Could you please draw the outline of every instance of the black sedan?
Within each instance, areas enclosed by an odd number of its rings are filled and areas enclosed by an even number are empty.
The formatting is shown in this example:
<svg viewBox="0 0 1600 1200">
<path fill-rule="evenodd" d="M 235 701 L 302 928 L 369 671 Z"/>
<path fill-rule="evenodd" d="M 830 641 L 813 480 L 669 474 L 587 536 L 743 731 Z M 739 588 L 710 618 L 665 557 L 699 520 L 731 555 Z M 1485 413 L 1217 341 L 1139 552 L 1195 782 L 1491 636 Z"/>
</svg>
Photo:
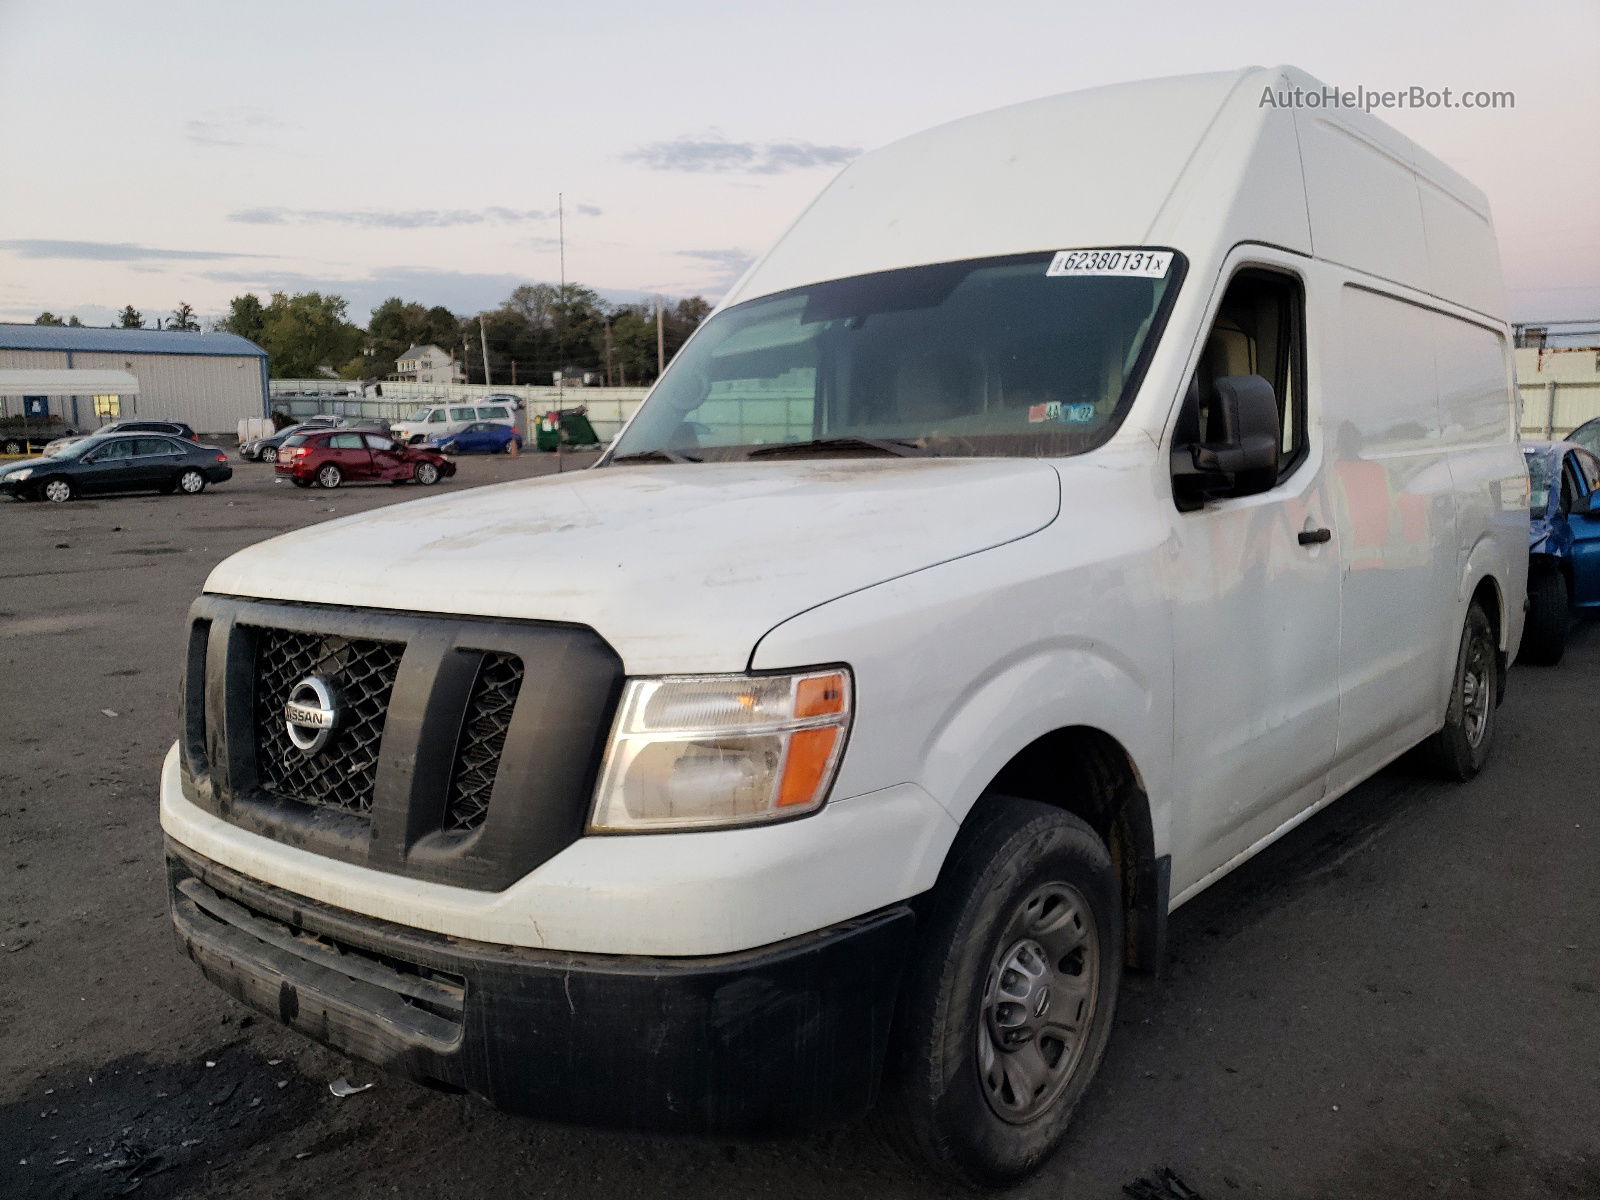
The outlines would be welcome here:
<svg viewBox="0 0 1600 1200">
<path fill-rule="evenodd" d="M 219 483 L 231 479 L 232 469 L 223 450 L 172 436 L 142 434 L 135 436 L 99 436 L 72 444 L 57 454 L 18 463 L 0 471 L 0 491 L 22 500 L 42 499 L 58 503 L 81 496 L 134 491 L 180 492 L 192 495 L 202 492 L 209 483 Z"/>
</svg>

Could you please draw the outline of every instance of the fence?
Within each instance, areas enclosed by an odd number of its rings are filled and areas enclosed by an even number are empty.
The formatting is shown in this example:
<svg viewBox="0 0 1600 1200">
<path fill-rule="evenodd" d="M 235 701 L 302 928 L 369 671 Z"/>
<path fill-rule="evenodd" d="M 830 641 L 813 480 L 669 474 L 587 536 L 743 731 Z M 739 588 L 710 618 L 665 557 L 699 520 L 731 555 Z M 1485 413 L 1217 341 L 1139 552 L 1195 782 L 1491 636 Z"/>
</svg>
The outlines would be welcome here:
<svg viewBox="0 0 1600 1200">
<path fill-rule="evenodd" d="M 1600 416 L 1600 378 L 1589 380 L 1557 380 L 1518 383 L 1522 402 L 1521 432 L 1524 439 L 1550 439 L 1562 437 L 1586 421 Z"/>
<path fill-rule="evenodd" d="M 598 388 L 538 386 L 492 387 L 384 382 L 382 398 L 362 395 L 358 386 L 334 384 L 324 381 L 282 380 L 271 383 L 272 405 L 299 417 L 329 412 L 347 416 L 401 420 L 426 403 L 477 400 L 488 394 L 518 396 L 524 402 L 524 419 L 561 407 L 586 406 L 591 421 L 602 440 L 609 441 L 633 413 L 649 390 L 645 388 Z M 1588 420 L 1600 416 L 1600 378 L 1519 382 L 1522 404 L 1521 431 L 1524 438 L 1541 439 L 1563 436 Z"/>
<path fill-rule="evenodd" d="M 526 433 L 526 420 L 559 408 L 586 407 L 591 423 L 602 440 L 609 441 L 638 407 L 648 388 L 557 387 L 532 385 L 500 386 L 429 384 L 384 381 L 382 397 L 372 396 L 370 387 L 319 380 L 275 380 L 270 383 L 271 407 L 299 418 L 319 413 L 397 421 L 410 417 L 417 409 L 436 403 L 481 401 L 486 395 L 519 397 L 524 406 L 519 423 Z"/>
</svg>

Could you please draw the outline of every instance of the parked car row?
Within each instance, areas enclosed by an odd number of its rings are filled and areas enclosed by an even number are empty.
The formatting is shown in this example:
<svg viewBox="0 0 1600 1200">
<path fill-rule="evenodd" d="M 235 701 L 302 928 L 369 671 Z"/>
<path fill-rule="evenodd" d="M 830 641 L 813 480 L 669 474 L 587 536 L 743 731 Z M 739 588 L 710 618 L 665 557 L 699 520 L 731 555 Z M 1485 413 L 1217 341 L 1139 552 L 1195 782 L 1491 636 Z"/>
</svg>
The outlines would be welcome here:
<svg viewBox="0 0 1600 1200">
<path fill-rule="evenodd" d="M 320 429 L 342 428 L 374 433 L 387 436 L 389 432 L 389 422 L 376 418 L 351 418 L 330 414 L 320 414 L 285 426 L 265 437 L 246 440 L 240 444 L 239 453 L 242 459 L 274 463 L 285 440 L 297 433 Z"/>
<path fill-rule="evenodd" d="M 195 432 L 187 423 L 162 420 L 130 420 L 110 424 L 89 433 L 68 434 L 48 442 L 43 448 L 42 454 L 52 455 L 70 446 L 89 439 L 113 435 L 143 432 L 172 435 L 191 441 L 197 440 Z"/>
<path fill-rule="evenodd" d="M 419 442 L 430 441 L 460 433 L 473 423 L 486 422 L 515 427 L 515 405 L 510 400 L 492 403 L 484 402 L 433 405 L 418 409 L 407 421 L 394 423 L 391 428 L 392 435 L 401 442 Z"/>
</svg>

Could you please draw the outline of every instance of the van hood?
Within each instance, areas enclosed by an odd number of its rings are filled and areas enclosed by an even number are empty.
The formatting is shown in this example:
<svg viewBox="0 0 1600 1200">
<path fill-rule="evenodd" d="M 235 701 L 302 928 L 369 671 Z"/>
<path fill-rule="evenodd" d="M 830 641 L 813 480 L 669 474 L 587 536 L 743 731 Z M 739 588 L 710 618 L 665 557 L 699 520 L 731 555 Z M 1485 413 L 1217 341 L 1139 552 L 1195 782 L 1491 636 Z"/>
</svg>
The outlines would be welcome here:
<svg viewBox="0 0 1600 1200">
<path fill-rule="evenodd" d="M 1051 523 L 1060 509 L 1060 479 L 1048 463 L 1017 459 L 845 459 L 609 467 L 488 487 L 392 506 L 286 534 L 245 549 L 214 568 L 206 591 L 253 598 L 583 624 L 592 627 L 617 650 L 630 674 L 743 670 L 758 639 L 779 622 L 838 596 L 1031 534 Z"/>
</svg>

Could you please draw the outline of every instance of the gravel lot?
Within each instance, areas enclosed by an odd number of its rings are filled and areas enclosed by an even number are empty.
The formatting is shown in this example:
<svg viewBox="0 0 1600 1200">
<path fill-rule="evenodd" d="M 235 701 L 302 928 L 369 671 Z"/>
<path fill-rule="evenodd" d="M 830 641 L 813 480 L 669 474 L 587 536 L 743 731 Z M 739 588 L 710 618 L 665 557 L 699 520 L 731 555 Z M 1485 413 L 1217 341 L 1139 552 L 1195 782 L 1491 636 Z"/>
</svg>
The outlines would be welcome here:
<svg viewBox="0 0 1600 1200">
<path fill-rule="evenodd" d="M 212 565 L 234 550 L 271 534 L 419 495 L 421 488 L 374 486 L 310 493 L 272 484 L 268 467 L 237 463 L 235 479 L 198 497 L 130 497 L 50 505 L 0 502 L 0 864 L 0 1196 L 202 1196 L 557 1196 L 570 1200 L 652 1196 L 905 1197 L 940 1194 L 902 1169 L 864 1128 L 782 1144 L 728 1145 L 602 1134 L 506 1118 L 473 1101 L 428 1092 L 315 1048 L 222 996 L 177 954 L 166 914 L 156 796 L 158 764 L 174 734 L 180 622 Z M 1560 669 L 1515 669 L 1491 765 L 1472 785 L 1446 788 L 1400 763 L 1326 811 L 1175 915 L 1166 977 L 1125 995 L 1112 1050 L 1065 1152 L 1018 1196 L 1116 1198 L 1133 1178 L 1167 1164 L 1205 1197 L 1353 1200 L 1366 1197 L 1600 1197 L 1600 775 L 1595 762 L 1600 625 L 1580 628 Z M 453 491 L 554 469 L 550 455 L 463 460 Z M 337 1100 L 327 1084 L 343 1076 L 372 1090 Z"/>
</svg>

